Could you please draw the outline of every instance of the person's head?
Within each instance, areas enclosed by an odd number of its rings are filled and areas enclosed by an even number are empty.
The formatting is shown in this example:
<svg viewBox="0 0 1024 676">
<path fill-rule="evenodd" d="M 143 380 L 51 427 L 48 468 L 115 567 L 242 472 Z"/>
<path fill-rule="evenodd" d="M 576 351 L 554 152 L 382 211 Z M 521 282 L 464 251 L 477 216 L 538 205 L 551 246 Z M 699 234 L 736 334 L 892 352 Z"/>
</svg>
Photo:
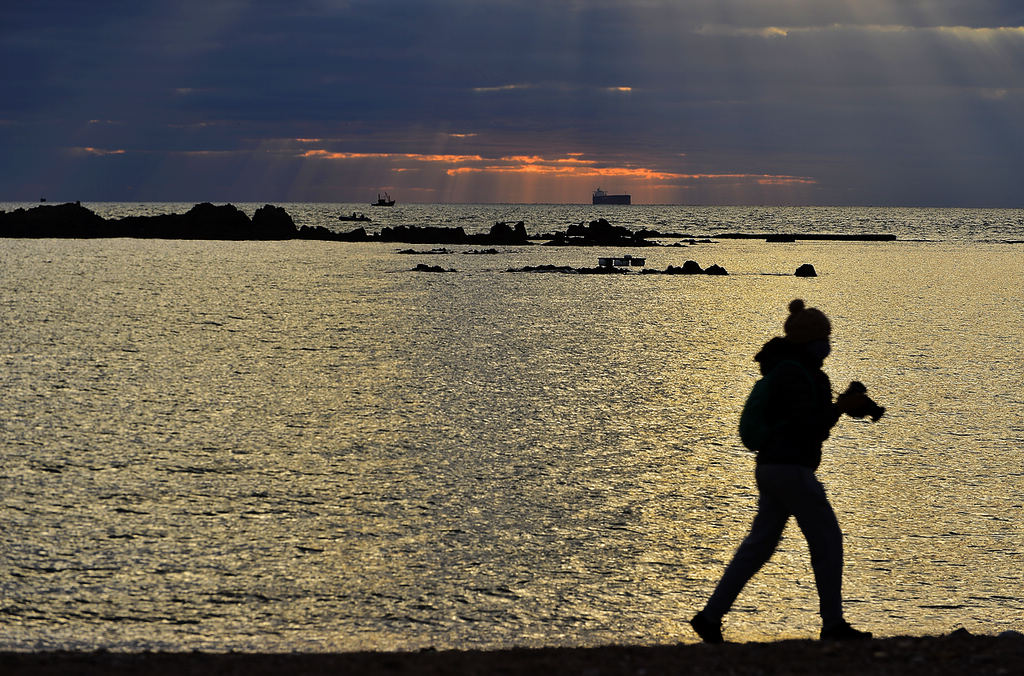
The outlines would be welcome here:
<svg viewBox="0 0 1024 676">
<path fill-rule="evenodd" d="M 785 337 L 792 342 L 805 347 L 810 352 L 823 360 L 830 353 L 830 345 L 831 323 L 825 314 L 816 308 L 806 307 L 803 299 L 795 299 L 789 303 L 789 315 L 784 324 Z"/>
</svg>

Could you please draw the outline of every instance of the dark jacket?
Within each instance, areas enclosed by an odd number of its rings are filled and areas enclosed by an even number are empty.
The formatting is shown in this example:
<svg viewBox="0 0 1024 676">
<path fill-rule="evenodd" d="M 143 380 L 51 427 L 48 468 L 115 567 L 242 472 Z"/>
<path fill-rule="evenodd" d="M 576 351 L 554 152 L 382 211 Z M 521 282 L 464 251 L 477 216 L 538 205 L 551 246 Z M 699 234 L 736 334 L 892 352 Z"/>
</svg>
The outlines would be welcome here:
<svg viewBox="0 0 1024 676">
<path fill-rule="evenodd" d="M 760 364 L 762 374 L 773 373 L 766 412 L 772 424 L 768 440 L 757 454 L 758 464 L 795 464 L 815 469 L 820 465 L 822 445 L 839 418 L 839 410 L 833 402 L 831 384 L 827 375 L 821 370 L 822 360 L 809 353 L 802 345 L 777 337 L 767 342 L 755 358 Z"/>
</svg>

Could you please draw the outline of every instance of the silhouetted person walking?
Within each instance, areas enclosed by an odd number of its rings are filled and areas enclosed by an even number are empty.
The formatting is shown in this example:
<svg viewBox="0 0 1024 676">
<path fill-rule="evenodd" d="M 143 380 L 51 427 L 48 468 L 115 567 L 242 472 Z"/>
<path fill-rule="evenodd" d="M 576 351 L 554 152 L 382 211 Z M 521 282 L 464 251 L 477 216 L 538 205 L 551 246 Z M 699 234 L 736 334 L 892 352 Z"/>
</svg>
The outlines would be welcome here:
<svg viewBox="0 0 1024 676">
<path fill-rule="evenodd" d="M 721 622 L 748 581 L 773 555 L 789 517 L 794 516 L 808 543 L 819 598 L 823 640 L 870 639 L 872 634 L 854 629 L 843 618 L 841 589 L 843 558 L 842 534 L 833 510 L 815 473 L 821 459 L 822 444 L 843 412 L 861 417 L 869 399 L 861 392 L 844 392 L 833 403 L 830 379 L 820 368 L 830 352 L 831 323 L 821 310 L 806 307 L 801 299 L 790 302 L 790 313 L 784 324 L 785 338 L 775 337 L 766 343 L 756 357 L 763 375 L 762 412 L 756 442 L 750 440 L 741 420 L 741 436 L 757 451 L 755 476 L 759 494 L 758 510 L 749 533 L 737 550 L 704 609 L 691 620 L 691 626 L 706 643 L 721 643 Z"/>
</svg>

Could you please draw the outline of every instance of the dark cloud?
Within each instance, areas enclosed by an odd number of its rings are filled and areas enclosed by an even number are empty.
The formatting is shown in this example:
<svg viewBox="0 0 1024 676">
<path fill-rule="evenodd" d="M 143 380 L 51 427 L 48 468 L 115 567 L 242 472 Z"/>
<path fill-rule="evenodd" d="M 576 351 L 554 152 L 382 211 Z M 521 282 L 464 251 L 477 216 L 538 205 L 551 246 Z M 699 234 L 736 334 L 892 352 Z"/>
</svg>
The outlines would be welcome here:
<svg viewBox="0 0 1024 676">
<path fill-rule="evenodd" d="M 745 201 L 1020 205 L 1024 198 L 1013 184 L 1024 158 L 1024 8 L 1017 2 L 846 0 L 632 0 L 434 0 L 279 2 L 234 1 L 165 3 L 69 2 L 13 3 L 0 11 L 0 157 L 0 199 L 32 199 L 40 191 L 90 199 L 362 199 L 365 192 L 389 185 L 426 199 L 521 200 L 530 176 L 551 187 L 529 193 L 547 199 L 586 200 L 586 184 L 599 182 L 590 170 L 558 171 L 537 165 L 476 167 L 408 159 L 433 155 L 481 156 L 497 163 L 502 157 L 584 158 L 635 193 L 666 201 Z M 761 177 L 795 176 L 789 183 Z"/>
</svg>

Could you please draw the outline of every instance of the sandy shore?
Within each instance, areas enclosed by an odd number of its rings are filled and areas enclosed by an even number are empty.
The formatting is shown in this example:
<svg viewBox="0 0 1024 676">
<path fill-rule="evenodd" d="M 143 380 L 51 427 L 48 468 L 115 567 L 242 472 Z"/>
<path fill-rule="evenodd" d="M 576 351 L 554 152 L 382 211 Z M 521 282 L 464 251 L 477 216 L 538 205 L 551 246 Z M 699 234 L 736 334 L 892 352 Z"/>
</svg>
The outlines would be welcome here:
<svg viewBox="0 0 1024 676">
<path fill-rule="evenodd" d="M 982 674 L 1007 675 L 1024 673 L 1024 636 L 992 637 L 957 634 L 941 637 L 908 637 L 881 639 L 862 643 L 833 644 L 804 640 L 712 646 L 691 644 L 673 646 L 527 649 L 496 651 L 452 651 L 403 653 L 273 654 L 56 652 L 52 653 L 0 653 L 0 674 L 142 674 L 183 676 L 205 674 L 256 676 L 275 674 L 449 674 L 461 675 L 520 674 L 578 674 L 592 676 L 680 674 L 824 674 L 835 676 L 859 674 L 940 675 Z"/>
</svg>

